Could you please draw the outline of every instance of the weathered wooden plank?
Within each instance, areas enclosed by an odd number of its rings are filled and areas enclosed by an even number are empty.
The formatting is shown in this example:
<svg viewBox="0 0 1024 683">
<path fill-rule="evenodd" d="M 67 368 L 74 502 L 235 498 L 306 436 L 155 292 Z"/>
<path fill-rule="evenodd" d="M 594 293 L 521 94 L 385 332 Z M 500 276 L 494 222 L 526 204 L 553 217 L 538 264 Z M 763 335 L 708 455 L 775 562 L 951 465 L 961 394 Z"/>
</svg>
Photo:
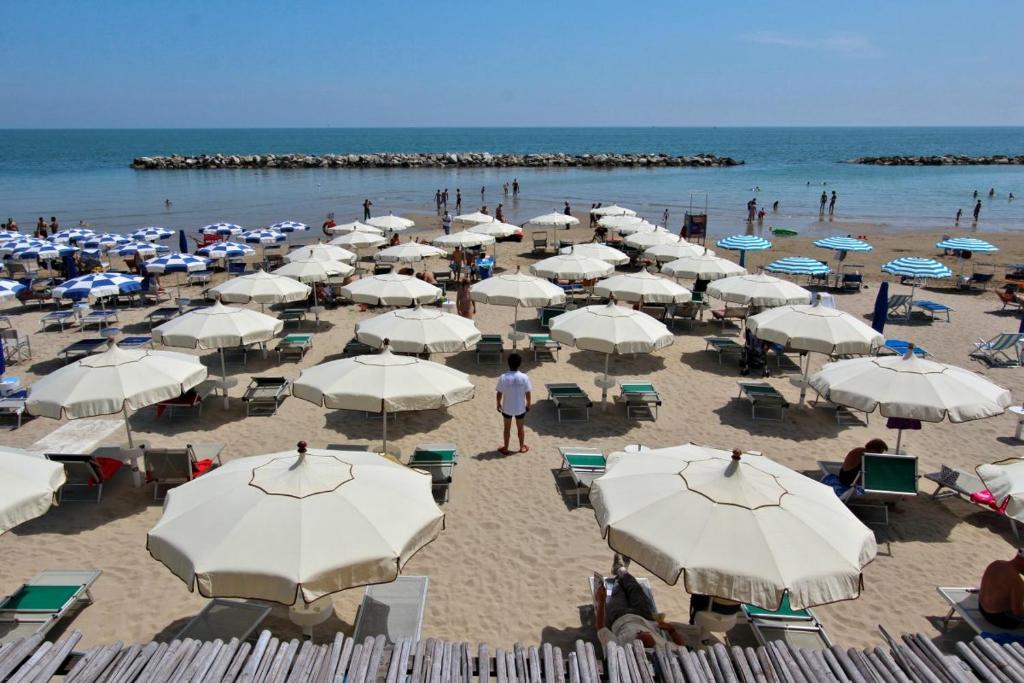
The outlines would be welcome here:
<svg viewBox="0 0 1024 683">
<path fill-rule="evenodd" d="M 433 650 L 431 654 L 431 666 L 429 672 L 429 678 L 428 683 L 440 683 L 443 664 L 444 642 L 436 639 L 433 644 Z"/>
<path fill-rule="evenodd" d="M 461 673 L 463 658 L 463 653 L 462 642 L 452 644 L 451 654 L 450 673 L 449 681 L 452 683 L 461 683 Z"/>
<path fill-rule="evenodd" d="M 617 646 L 614 651 L 619 671 L 620 683 L 639 683 L 639 681 L 634 679 L 634 671 L 631 670 L 627 656 L 626 648 Z"/>
<path fill-rule="evenodd" d="M 429 638 L 427 641 L 421 640 L 416 644 L 415 656 L 412 675 L 409 683 L 422 683 L 424 676 L 424 661 L 429 651 L 432 651 L 432 642 Z"/>
<path fill-rule="evenodd" d="M 508 683 L 507 666 L 506 651 L 502 648 L 497 648 L 495 651 L 495 673 L 497 683 Z"/>
<path fill-rule="evenodd" d="M 258 662 L 258 664 L 253 670 L 252 678 L 251 679 L 252 683 L 263 683 L 275 661 L 279 650 L 287 644 L 272 636 Z"/>
<path fill-rule="evenodd" d="M 853 662 L 847 653 L 834 644 L 829 650 L 843 670 L 846 675 L 852 683 L 869 683 L 868 681 Z"/>
<path fill-rule="evenodd" d="M 195 660 L 203 646 L 203 642 L 193 639 L 186 639 L 184 642 L 185 651 L 181 659 L 168 680 L 171 683 L 185 683 L 186 679 L 185 673 Z"/>
<path fill-rule="evenodd" d="M 202 676 L 212 663 L 213 659 L 223 646 L 223 641 L 219 640 L 201 642 L 200 647 L 192 661 L 185 669 L 181 678 L 182 683 L 190 683 L 202 677 Z"/>
<path fill-rule="evenodd" d="M 781 665 L 782 671 L 796 683 L 811 683 L 813 679 L 809 679 L 792 655 L 787 643 L 780 641 L 774 641 L 770 644 L 777 655 L 776 663 Z"/>
<path fill-rule="evenodd" d="M 315 683 L 331 683 L 339 660 L 345 637 L 341 632 L 336 632 L 324 661 L 321 671 L 317 677 Z"/>
<path fill-rule="evenodd" d="M 543 683 L 542 677 L 539 651 L 536 646 L 531 645 L 526 649 L 527 662 L 529 677 L 529 683 Z"/>
<path fill-rule="evenodd" d="M 342 683 L 348 671 L 354 651 L 355 643 L 352 638 L 348 638 L 345 642 L 342 649 L 341 655 L 334 672 L 333 679 L 333 683 Z"/>
<path fill-rule="evenodd" d="M 242 668 L 236 675 L 237 683 L 251 683 L 254 679 L 261 663 L 266 655 L 267 650 L 273 638 L 269 630 L 262 630 L 256 642 L 251 651 L 251 654 L 244 664 Z"/>
<path fill-rule="evenodd" d="M 505 655 L 506 663 L 506 667 L 508 675 L 508 683 L 526 683 L 517 677 L 516 666 L 514 653 L 511 651 L 506 651 Z"/>
<path fill-rule="evenodd" d="M 491 668 L 490 663 L 488 646 L 484 643 L 479 643 L 478 647 L 477 662 L 477 675 L 479 683 L 490 683 Z"/>
<path fill-rule="evenodd" d="M 133 644 L 123 651 L 116 661 L 116 665 L 109 670 L 105 680 L 108 683 L 122 683 L 126 678 L 126 673 L 133 665 L 142 652 L 143 648 L 143 644 Z"/>
<path fill-rule="evenodd" d="M 560 647 L 553 647 L 554 683 L 565 683 L 565 660 Z"/>
<path fill-rule="evenodd" d="M 153 652 L 149 659 L 142 668 L 136 675 L 134 679 L 134 683 L 150 683 L 153 673 L 158 669 L 162 661 L 171 647 L 172 643 L 163 642 L 158 644 L 155 652 Z M 71 677 L 70 673 L 65 677 L 65 681 L 70 681 Z"/>
<path fill-rule="evenodd" d="M 695 653 L 689 650 L 682 650 L 675 654 L 681 665 L 681 669 L 684 674 L 687 683 L 694 681 L 700 683 L 707 683 L 703 670 Z"/>
<path fill-rule="evenodd" d="M 846 673 L 845 669 L 840 663 L 831 649 L 826 649 L 819 652 L 821 657 L 840 683 L 854 683 Z"/>
<path fill-rule="evenodd" d="M 580 669 L 577 655 L 574 651 L 569 653 L 568 658 L 568 674 L 569 683 L 581 683 L 580 674 Z"/>
<path fill-rule="evenodd" d="M 20 667 L 23 662 L 32 656 L 44 640 L 43 634 L 35 634 L 27 638 L 21 640 L 3 651 L 3 657 L 0 661 L 0 680 L 3 680 Z"/>
<path fill-rule="evenodd" d="M 378 634 L 374 639 L 368 660 L 368 664 L 364 672 L 363 681 L 366 683 L 376 683 L 378 676 L 385 646 L 387 641 L 384 635 Z"/>
<path fill-rule="evenodd" d="M 750 667 L 743 649 L 738 646 L 730 646 L 729 653 L 738 678 L 744 683 L 756 683 L 756 679 Z"/>
<path fill-rule="evenodd" d="M 715 682 L 715 675 L 710 663 L 708 654 L 706 650 L 700 650 L 696 652 L 697 660 L 705 678 L 708 682 Z"/>
<path fill-rule="evenodd" d="M 287 676 L 294 661 L 301 647 L 302 641 L 296 638 L 289 641 L 287 649 L 284 650 L 280 660 L 276 664 L 275 670 L 272 670 L 272 675 L 268 677 L 268 683 L 285 683 Z M 283 652 L 279 650 L 279 656 Z"/>
<path fill-rule="evenodd" d="M 598 667 L 594 644 L 588 641 L 584 643 L 584 647 L 586 654 L 588 666 L 593 683 L 599 683 L 601 679 L 601 671 Z"/>
<path fill-rule="evenodd" d="M 748 647 L 744 649 L 744 655 L 756 682 L 757 683 L 769 683 L 770 680 L 769 675 L 764 669 L 761 662 L 758 658 L 757 653 L 754 648 Z"/>
<path fill-rule="evenodd" d="M 633 649 L 640 673 L 642 683 L 654 683 L 655 671 L 642 643 L 638 639 L 632 642 L 632 649 Z"/>
<path fill-rule="evenodd" d="M 577 639 L 575 643 L 575 650 L 581 683 L 597 683 L 594 678 L 590 670 L 585 647 L 583 640 Z"/>
<path fill-rule="evenodd" d="M 312 640 L 303 640 L 299 646 L 298 652 L 295 654 L 291 668 L 287 673 L 287 678 L 284 680 L 290 683 L 294 683 L 297 681 L 304 681 L 304 669 L 307 661 L 312 654 L 315 646 Z"/>
<path fill-rule="evenodd" d="M 440 683 L 451 683 L 453 644 L 448 641 L 443 641 L 441 661 L 440 679 Z"/>
<path fill-rule="evenodd" d="M 408 670 L 408 659 L 410 650 L 412 646 L 410 638 L 405 638 L 394 644 L 391 660 L 386 678 L 386 683 L 404 683 L 405 677 Z"/>
<path fill-rule="evenodd" d="M 555 683 L 554 660 L 553 649 L 550 643 L 542 643 L 540 654 L 543 665 L 543 670 L 542 674 L 544 683 Z"/>
<path fill-rule="evenodd" d="M 714 658 L 717 662 L 719 670 L 723 676 L 726 683 L 739 683 L 733 664 L 725 647 L 720 643 L 715 643 L 712 647 Z"/>
<path fill-rule="evenodd" d="M 237 637 L 231 639 L 226 643 L 222 647 L 208 669 L 199 680 L 202 683 L 220 683 L 222 682 L 238 651 L 241 643 Z"/>
<path fill-rule="evenodd" d="M 954 646 L 961 659 L 966 662 L 976 676 L 986 682 L 998 680 L 985 662 L 979 658 L 977 654 L 963 642 L 957 642 Z"/>
<path fill-rule="evenodd" d="M 13 674 L 10 680 L 16 683 L 22 683 L 34 668 L 39 664 L 45 662 L 48 655 L 55 646 L 53 642 L 43 642 L 18 668 Z"/>
<path fill-rule="evenodd" d="M 994 665 L 999 672 L 1015 683 L 1024 683 L 1024 670 L 1020 669 L 1013 660 L 1012 660 L 1003 652 L 1003 648 L 999 647 L 990 640 L 977 636 L 974 641 Z"/>
<path fill-rule="evenodd" d="M 515 674 L 518 680 L 523 683 L 530 683 L 526 661 L 525 648 L 521 642 L 516 642 L 513 646 L 513 650 L 515 665 Z"/>
<path fill-rule="evenodd" d="M 253 648 L 253 644 L 246 642 L 239 643 L 239 645 L 228 667 L 222 677 L 220 683 L 235 683 L 243 667 L 244 667 Z"/>
<path fill-rule="evenodd" d="M 101 650 L 86 669 L 78 674 L 74 680 L 75 683 L 90 683 L 99 679 L 103 674 L 123 647 L 123 642 L 117 640 L 115 643 Z"/>
<path fill-rule="evenodd" d="M 149 642 L 142 647 L 129 666 L 121 672 L 118 677 L 111 683 L 131 683 L 138 680 L 142 672 L 152 659 L 159 652 L 160 644 L 153 642 Z"/>
<path fill-rule="evenodd" d="M 912 679 L 900 668 L 895 660 L 890 653 L 879 647 L 877 647 L 870 651 L 864 651 L 865 659 L 868 663 L 883 679 L 890 680 L 894 683 L 910 683 Z"/>
</svg>

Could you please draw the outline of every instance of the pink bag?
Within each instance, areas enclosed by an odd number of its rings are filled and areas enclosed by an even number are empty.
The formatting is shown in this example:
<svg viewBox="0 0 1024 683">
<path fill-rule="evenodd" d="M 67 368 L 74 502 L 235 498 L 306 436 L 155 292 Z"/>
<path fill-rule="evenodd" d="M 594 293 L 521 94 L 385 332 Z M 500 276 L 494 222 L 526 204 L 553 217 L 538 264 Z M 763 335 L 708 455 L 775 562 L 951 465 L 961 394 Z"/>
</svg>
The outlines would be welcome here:
<svg viewBox="0 0 1024 683">
<path fill-rule="evenodd" d="M 1008 502 L 1009 498 L 1007 498 L 1001 506 L 991 493 L 986 489 L 971 494 L 970 499 L 975 504 L 987 506 L 996 511 L 1003 513 Z"/>
</svg>

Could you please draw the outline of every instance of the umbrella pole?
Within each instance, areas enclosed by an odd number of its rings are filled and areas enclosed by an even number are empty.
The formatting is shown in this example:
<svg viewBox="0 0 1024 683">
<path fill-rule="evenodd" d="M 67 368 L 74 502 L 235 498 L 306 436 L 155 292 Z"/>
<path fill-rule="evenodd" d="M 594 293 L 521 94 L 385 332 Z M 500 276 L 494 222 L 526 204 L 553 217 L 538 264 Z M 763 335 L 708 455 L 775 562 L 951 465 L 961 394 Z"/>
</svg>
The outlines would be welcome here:
<svg viewBox="0 0 1024 683">
<path fill-rule="evenodd" d="M 219 350 L 222 373 L 222 386 L 224 394 L 223 401 L 225 410 L 229 409 L 228 385 L 227 381 L 226 366 L 224 349 L 222 346 Z"/>
<path fill-rule="evenodd" d="M 799 402 L 801 406 L 804 404 L 807 391 L 810 357 L 809 351 L 806 355 L 806 361 L 803 374 L 803 380 L 801 384 L 801 389 Z"/>
<path fill-rule="evenodd" d="M 901 441 L 902 435 L 902 429 L 898 429 L 898 433 L 895 452 L 896 454 L 900 454 Z"/>
<path fill-rule="evenodd" d="M 517 332 L 518 314 L 518 302 L 514 307 L 514 320 L 512 326 L 512 332 L 511 336 L 513 343 L 513 350 L 517 349 L 518 336 Z"/>
<path fill-rule="evenodd" d="M 383 428 L 383 437 L 382 435 L 383 443 L 382 451 L 386 456 L 387 450 L 387 409 L 385 404 L 383 407 L 383 420 L 382 424 Z"/>
<path fill-rule="evenodd" d="M 128 448 L 133 449 L 134 447 L 127 408 L 127 401 L 123 405 L 122 411 L 128 439 Z"/>
<path fill-rule="evenodd" d="M 610 353 L 606 353 L 605 365 L 603 378 L 601 383 L 602 393 L 602 410 L 608 410 L 607 397 L 609 382 L 609 377 L 608 373 L 609 371 Z"/>
</svg>

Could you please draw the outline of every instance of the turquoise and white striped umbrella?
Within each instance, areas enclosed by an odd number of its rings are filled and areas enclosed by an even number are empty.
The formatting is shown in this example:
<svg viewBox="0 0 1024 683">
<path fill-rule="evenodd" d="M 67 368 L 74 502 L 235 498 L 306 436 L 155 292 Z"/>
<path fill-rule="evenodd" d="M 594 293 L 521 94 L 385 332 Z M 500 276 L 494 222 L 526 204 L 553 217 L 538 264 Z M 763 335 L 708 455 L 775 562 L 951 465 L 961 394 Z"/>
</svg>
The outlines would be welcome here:
<svg viewBox="0 0 1024 683">
<path fill-rule="evenodd" d="M 48 242 L 16 250 L 12 252 L 10 258 L 17 260 L 51 260 L 61 258 L 72 254 L 78 249 L 70 246 L 52 244 Z"/>
<path fill-rule="evenodd" d="M 159 255 L 161 251 L 166 252 L 170 251 L 167 247 L 146 242 L 134 242 L 117 247 L 111 251 L 117 255 L 124 257 L 130 257 L 139 256 L 145 258 L 151 258 Z"/>
<path fill-rule="evenodd" d="M 133 241 L 127 236 L 110 233 L 103 233 L 101 234 L 95 234 L 87 238 L 82 242 L 82 246 L 88 249 L 109 249 L 116 246 L 125 246 Z"/>
<path fill-rule="evenodd" d="M 242 227 L 236 224 L 224 223 L 216 223 L 207 225 L 200 229 L 200 233 L 204 235 L 208 235 L 229 236 L 241 234 L 244 230 Z"/>
<path fill-rule="evenodd" d="M 966 237 L 961 237 L 957 238 L 947 238 L 935 244 L 936 248 L 947 249 L 957 251 L 967 251 L 979 253 L 990 253 L 999 251 L 999 248 L 986 241 L 974 238 Z"/>
<path fill-rule="evenodd" d="M 242 233 L 241 237 L 247 244 L 273 244 L 285 241 L 287 237 L 283 232 L 272 229 L 262 229 L 258 230 L 253 230 Z"/>
<path fill-rule="evenodd" d="M 881 267 L 881 271 L 897 276 L 917 279 L 950 277 L 953 273 L 947 266 L 933 259 L 917 257 L 902 257 L 888 262 Z"/>
<path fill-rule="evenodd" d="M 724 249 L 739 251 L 758 251 L 772 248 L 772 243 L 764 238 L 753 235 L 734 235 L 718 240 L 715 245 Z"/>
<path fill-rule="evenodd" d="M 26 290 L 25 286 L 14 280 L 6 279 L 0 279 L 0 299 L 17 296 L 20 292 Z"/>
<path fill-rule="evenodd" d="M 873 250 L 872 245 L 865 241 L 848 237 L 834 236 L 817 240 L 813 243 L 816 247 L 829 249 L 838 251 L 859 252 L 868 252 Z"/>
<path fill-rule="evenodd" d="M 800 275 L 824 275 L 832 272 L 831 268 L 827 265 L 813 258 L 801 257 L 785 257 L 772 262 L 764 268 L 770 272 Z"/>
<path fill-rule="evenodd" d="M 294 221 L 281 221 L 283 222 L 276 223 L 270 226 L 270 229 L 285 233 L 309 230 L 309 226 L 303 223 Z"/>
<path fill-rule="evenodd" d="M 95 233 L 93 230 L 84 228 L 74 228 L 62 230 L 52 235 L 50 239 L 55 242 L 68 242 L 75 243 L 81 240 L 91 238 Z"/>
<path fill-rule="evenodd" d="M 203 270 L 207 268 L 209 263 L 208 259 L 188 254 L 173 253 L 168 255 L 162 256 L 145 261 L 146 268 L 149 272 L 156 273 L 172 273 L 193 272 Z"/>
<path fill-rule="evenodd" d="M 174 231 L 162 227 L 152 226 L 148 226 L 131 233 L 131 237 L 137 240 L 149 242 L 168 239 L 174 235 Z"/>
<path fill-rule="evenodd" d="M 88 274 L 68 280 L 52 290 L 54 299 L 68 299 L 76 301 L 88 300 L 121 294 L 136 292 L 140 291 L 142 278 L 114 272 Z"/>
<path fill-rule="evenodd" d="M 224 241 L 198 249 L 197 254 L 210 258 L 221 259 L 234 259 L 241 258 L 254 254 L 255 250 L 247 245 L 228 241 Z"/>
</svg>

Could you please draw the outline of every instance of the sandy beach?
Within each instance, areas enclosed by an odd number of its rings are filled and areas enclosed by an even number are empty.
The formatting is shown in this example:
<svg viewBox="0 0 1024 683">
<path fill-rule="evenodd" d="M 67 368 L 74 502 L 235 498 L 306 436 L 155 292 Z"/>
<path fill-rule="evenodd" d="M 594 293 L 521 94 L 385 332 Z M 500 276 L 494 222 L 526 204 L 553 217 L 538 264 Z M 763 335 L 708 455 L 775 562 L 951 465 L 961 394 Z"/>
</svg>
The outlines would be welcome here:
<svg viewBox="0 0 1024 683">
<path fill-rule="evenodd" d="M 612 358 L 615 377 L 648 377 L 664 400 L 657 422 L 628 420 L 620 404 L 601 409 L 593 380 L 604 364 L 599 355 L 563 347 L 557 362 L 535 362 L 528 353 L 524 366 L 535 387 L 535 407 L 527 419 L 528 454 L 499 455 L 501 421 L 494 409 L 494 385 L 503 365 L 478 365 L 472 351 L 431 358 L 472 374 L 477 397 L 445 412 L 404 413 L 390 429 L 389 439 L 407 455 L 417 443 L 449 441 L 458 444 L 459 456 L 443 534 L 408 563 L 405 574 L 430 576 L 423 635 L 505 646 L 517 641 L 564 644 L 595 636 L 587 576 L 608 569 L 612 559 L 588 504 L 578 507 L 559 472 L 559 445 L 584 444 L 611 452 L 633 443 L 659 447 L 688 442 L 758 451 L 788 466 L 816 477 L 816 460 L 837 459 L 874 436 L 895 442 L 882 417 L 872 415 L 867 426 L 839 426 L 827 409 L 792 406 L 784 422 L 751 421 L 748 403 L 737 399 L 738 366 L 705 350 L 704 336 L 723 332 L 719 322 L 676 325 L 674 345 L 648 356 Z M 0 594 L 9 593 L 35 572 L 54 567 L 102 569 L 93 591 L 95 602 L 69 623 L 84 632 L 83 646 L 115 641 L 147 641 L 172 635 L 207 603 L 148 555 L 144 538 L 162 512 L 149 487 L 133 488 L 130 472 L 122 471 L 105 487 L 102 503 L 65 503 L 0 537 Z M 880 553 L 867 568 L 862 598 L 816 609 L 834 643 L 857 647 L 879 642 L 878 624 L 893 632 L 920 631 L 940 641 L 939 621 L 947 609 L 934 588 L 940 585 L 974 586 L 989 560 L 1010 557 L 1016 546 L 1005 519 L 957 499 L 932 499 L 933 484 L 922 479 L 920 496 L 898 505 L 888 527 L 875 527 Z M 225 443 L 224 459 L 292 449 L 300 439 L 317 448 L 340 442 L 380 445 L 380 423 L 355 415 L 328 411 L 296 398 L 286 399 L 275 417 L 247 417 L 240 396 L 251 375 L 273 374 L 296 378 L 301 370 L 339 356 L 356 323 L 377 313 L 343 305 L 326 313 L 304 360 L 278 365 L 276 355 L 250 354 L 248 364 L 228 367 L 239 383 L 228 411 L 218 399 L 208 398 L 200 415 L 155 416 L 153 408 L 142 409 L 130 419 L 137 438 L 159 447 L 212 442 Z M 953 307 L 952 322 L 889 321 L 885 335 L 923 345 L 937 360 L 971 368 L 1024 398 L 1024 369 L 991 369 L 967 357 L 974 341 L 1017 330 L 1019 317 L 1001 310 L 996 294 L 925 288 L 916 294 Z M 1014 440 L 1015 417 L 1007 415 L 965 424 L 928 424 L 904 437 L 904 450 L 919 457 L 921 473 L 937 471 L 943 463 L 969 471 L 979 464 L 1024 454 L 1024 443 Z M 838 308 L 869 319 L 880 280 L 879 264 L 901 255 L 936 256 L 941 233 L 889 232 L 883 226 L 837 222 L 829 226 L 836 234 L 866 234 L 876 249 L 869 254 L 851 254 L 846 262 L 863 264 L 868 286 L 856 294 L 834 294 Z M 14 327 L 31 338 L 33 359 L 8 368 L 25 384 L 61 366 L 57 351 L 84 335 L 76 329 L 39 331 L 39 311 L 7 306 Z M 546 382 L 578 382 L 596 399 L 590 422 L 558 423 L 542 389 Z M 748 268 L 788 255 L 831 257 L 801 236 L 777 239 L 771 251 L 748 255 Z M 335 630 L 351 631 L 362 589 L 335 595 L 336 617 L 317 629 L 317 641 L 329 640 Z M 0 436 L 2 445 L 28 447 L 62 425 L 56 421 L 37 417 Z M 659 608 L 675 621 L 686 621 L 689 598 L 681 586 L 671 587 L 651 578 Z M 1024 261 L 1024 242 L 1007 234 L 990 237 L 1002 251 L 976 260 L 994 264 L 998 283 L 1005 263 Z M 506 333 L 512 317 L 511 309 L 478 304 L 476 322 L 483 333 Z M 529 268 L 530 229 L 523 243 L 498 244 L 499 269 Z M 769 380 L 795 404 L 797 364 L 784 362 Z M 128 332 L 146 334 L 145 309 L 123 310 L 120 325 Z M 281 636 L 295 637 L 299 632 L 279 606 L 265 624 Z M 585 215 L 579 228 L 557 231 L 558 239 L 590 240 Z M 427 237 L 441 233 L 437 216 L 414 216 Z M 98 445 L 122 443 L 124 430 L 115 430 Z M 213 373 L 219 368 L 216 353 L 202 354 Z M 735 640 L 750 639 L 742 625 L 732 633 Z M 894 282 L 889 293 L 910 292 Z M 532 319 L 519 329 L 540 329 Z M 815 354 L 812 371 L 824 361 Z"/>
</svg>

